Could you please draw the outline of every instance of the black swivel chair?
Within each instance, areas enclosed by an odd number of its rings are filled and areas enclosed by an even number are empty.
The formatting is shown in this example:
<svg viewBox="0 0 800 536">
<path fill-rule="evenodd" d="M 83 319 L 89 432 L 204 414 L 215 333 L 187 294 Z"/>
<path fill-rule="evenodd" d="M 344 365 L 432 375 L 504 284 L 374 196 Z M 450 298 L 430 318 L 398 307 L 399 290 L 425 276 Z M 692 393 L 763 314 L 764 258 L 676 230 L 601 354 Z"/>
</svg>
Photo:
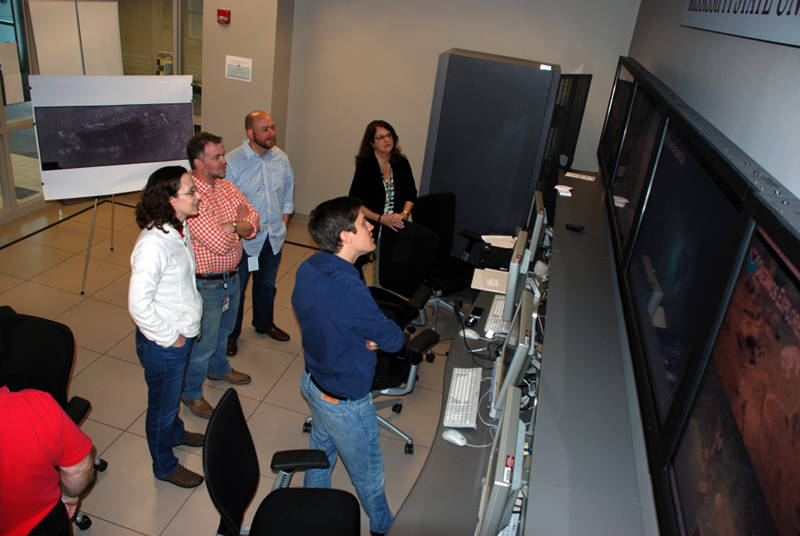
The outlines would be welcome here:
<svg viewBox="0 0 800 536">
<path fill-rule="evenodd" d="M 352 494 L 342 490 L 311 488 L 289 488 L 293 470 L 328 467 L 328 460 L 322 450 L 293 450 L 276 452 L 272 459 L 271 468 L 280 472 L 270 493 L 258 507 L 249 534 L 255 536 L 274 534 L 347 536 L 360 534 L 360 513 L 358 501 Z M 259 467 L 255 447 L 236 390 L 229 388 L 216 406 L 207 426 L 203 451 L 203 464 L 206 486 L 213 502 L 221 516 L 218 533 L 227 536 L 239 536 L 245 511 L 255 495 L 259 480 Z"/>
<path fill-rule="evenodd" d="M 90 402 L 80 397 L 67 398 L 67 388 L 71 375 L 75 349 L 74 338 L 71 331 L 66 325 L 47 319 L 17 313 L 10 307 L 3 305 L 0 309 L 0 385 L 6 385 L 12 391 L 33 388 L 49 393 L 76 424 L 80 424 L 91 408 Z M 77 526 L 83 531 L 91 525 L 91 519 L 78 511 L 74 519 Z M 95 459 L 95 468 L 99 471 L 104 471 L 108 465 L 103 459 Z"/>
<path fill-rule="evenodd" d="M 371 294 L 384 314 L 400 326 L 412 333 L 416 329 L 411 323 L 419 318 L 419 324 L 425 325 L 425 306 L 431 290 L 424 284 L 424 280 L 432 265 L 438 241 L 435 234 L 419 225 L 408 222 L 404 228 L 396 232 L 387 228 L 383 230 L 380 253 L 379 276 L 381 287 L 370 287 Z M 434 330 L 425 329 L 409 340 L 400 352 L 390 353 L 379 350 L 375 376 L 371 390 L 373 397 L 384 395 L 395 397 L 409 394 L 414 390 L 420 364 L 424 355 L 432 360 L 429 350 L 440 338 Z M 412 438 L 382 416 L 378 415 L 379 425 L 402 438 L 405 442 L 404 450 L 406 454 L 414 454 L 414 444 Z M 402 410 L 402 399 L 394 398 L 375 402 L 376 411 L 390 406 L 394 412 L 399 414 Z M 309 417 L 304 421 L 303 432 L 310 432 L 313 420 Z"/>
<path fill-rule="evenodd" d="M 434 262 L 424 282 L 432 289 L 433 297 L 430 303 L 433 308 L 433 329 L 437 330 L 438 313 L 440 308 L 446 309 L 461 317 L 460 306 L 465 301 L 472 302 L 477 294 L 471 287 L 474 266 L 462 258 L 453 257 L 450 253 L 453 245 L 455 230 L 455 220 L 456 198 L 453 192 L 441 192 L 418 197 L 412 209 L 413 221 L 435 233 L 438 238 L 438 246 Z M 480 237 L 471 233 L 463 232 L 468 239 L 467 256 L 474 241 L 480 241 Z"/>
</svg>

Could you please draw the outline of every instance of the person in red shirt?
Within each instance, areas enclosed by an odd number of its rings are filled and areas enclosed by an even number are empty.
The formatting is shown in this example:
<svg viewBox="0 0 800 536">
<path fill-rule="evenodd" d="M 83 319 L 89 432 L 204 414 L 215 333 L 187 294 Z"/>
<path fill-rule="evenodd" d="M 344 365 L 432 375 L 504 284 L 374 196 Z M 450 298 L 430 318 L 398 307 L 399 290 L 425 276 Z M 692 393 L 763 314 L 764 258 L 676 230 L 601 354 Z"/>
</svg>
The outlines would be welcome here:
<svg viewBox="0 0 800 536">
<path fill-rule="evenodd" d="M 39 534 L 61 534 L 56 527 L 71 533 L 67 518 L 72 518 L 75 514 L 80 496 L 94 479 L 94 470 L 91 439 L 82 432 L 48 393 L 32 389 L 12 392 L 4 385 L 0 391 L 0 534 L 7 536 L 26 536 L 36 527 Z"/>
</svg>

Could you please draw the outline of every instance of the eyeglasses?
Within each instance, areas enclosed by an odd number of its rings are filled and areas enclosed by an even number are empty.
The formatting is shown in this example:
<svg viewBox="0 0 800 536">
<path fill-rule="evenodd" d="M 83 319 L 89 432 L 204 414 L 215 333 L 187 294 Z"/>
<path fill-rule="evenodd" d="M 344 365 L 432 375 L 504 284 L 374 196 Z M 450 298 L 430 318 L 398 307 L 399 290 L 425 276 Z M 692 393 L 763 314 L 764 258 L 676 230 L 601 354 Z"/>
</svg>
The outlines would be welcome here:
<svg viewBox="0 0 800 536">
<path fill-rule="evenodd" d="M 186 192 L 176 192 L 176 195 L 184 195 L 193 196 L 197 195 L 197 189 L 194 187 L 192 188 Z"/>
<path fill-rule="evenodd" d="M 377 135 L 373 138 L 378 141 L 385 139 L 383 138 L 392 138 L 393 140 L 393 137 L 391 133 L 386 133 L 388 134 L 381 135 Z"/>
</svg>

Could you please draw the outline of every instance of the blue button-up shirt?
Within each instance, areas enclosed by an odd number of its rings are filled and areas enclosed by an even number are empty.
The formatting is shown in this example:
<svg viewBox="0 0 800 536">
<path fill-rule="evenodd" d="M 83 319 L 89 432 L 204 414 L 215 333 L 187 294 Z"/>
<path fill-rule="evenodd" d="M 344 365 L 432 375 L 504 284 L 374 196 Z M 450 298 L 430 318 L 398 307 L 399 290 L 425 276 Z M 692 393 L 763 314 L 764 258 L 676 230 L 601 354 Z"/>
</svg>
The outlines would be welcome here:
<svg viewBox="0 0 800 536">
<path fill-rule="evenodd" d="M 288 157 L 281 149 L 275 146 L 262 158 L 249 146 L 249 140 L 245 139 L 242 145 L 227 155 L 227 180 L 233 183 L 260 214 L 261 229 L 254 238 L 242 241 L 245 253 L 249 256 L 258 256 L 268 236 L 273 253 L 277 254 L 281 249 L 286 236 L 286 227 L 283 221 L 283 214 L 292 214 L 294 210 L 294 176 Z"/>
</svg>

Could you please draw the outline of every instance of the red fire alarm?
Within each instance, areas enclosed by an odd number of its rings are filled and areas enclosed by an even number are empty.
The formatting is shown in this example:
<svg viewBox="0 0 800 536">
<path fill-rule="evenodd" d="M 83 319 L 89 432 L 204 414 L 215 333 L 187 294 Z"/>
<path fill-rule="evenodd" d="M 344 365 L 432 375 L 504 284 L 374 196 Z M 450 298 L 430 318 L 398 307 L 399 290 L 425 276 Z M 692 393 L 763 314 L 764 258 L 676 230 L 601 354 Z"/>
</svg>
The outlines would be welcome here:
<svg viewBox="0 0 800 536">
<path fill-rule="evenodd" d="M 231 11 L 229 10 L 217 9 L 217 22 L 220 24 L 230 24 L 231 16 Z"/>
</svg>

